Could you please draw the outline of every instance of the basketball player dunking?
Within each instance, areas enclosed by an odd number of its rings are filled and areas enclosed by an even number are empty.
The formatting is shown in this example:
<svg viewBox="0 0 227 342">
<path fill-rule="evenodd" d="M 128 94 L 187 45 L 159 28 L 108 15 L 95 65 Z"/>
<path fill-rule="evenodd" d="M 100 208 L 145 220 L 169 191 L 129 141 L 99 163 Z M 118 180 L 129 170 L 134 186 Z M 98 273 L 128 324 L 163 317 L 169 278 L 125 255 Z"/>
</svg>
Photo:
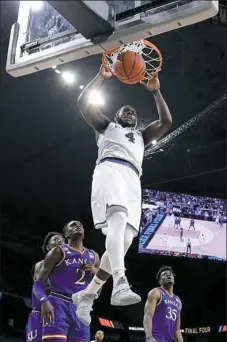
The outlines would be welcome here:
<svg viewBox="0 0 227 342">
<path fill-rule="evenodd" d="M 178 296 L 174 295 L 173 291 L 174 281 L 174 273 L 171 267 L 167 266 L 162 266 L 159 270 L 157 274 L 157 279 L 160 285 L 160 288 L 155 288 L 149 292 L 145 306 L 144 317 L 143 324 L 146 338 L 145 341 L 148 342 L 183 342 L 183 338 L 180 329 L 180 315 L 182 307 L 181 301 Z"/>
<path fill-rule="evenodd" d="M 43 327 L 42 340 L 54 342 L 90 342 L 90 329 L 80 323 L 76 315 L 76 309 L 71 299 L 72 293 L 85 289 L 90 282 L 93 276 L 97 271 L 99 264 L 99 258 L 96 252 L 83 247 L 84 229 L 81 223 L 77 221 L 72 221 L 65 226 L 63 231 L 68 243 L 59 246 L 51 250 L 45 257 L 43 264 L 36 277 L 34 285 L 34 293 L 41 303 L 41 318 L 43 322 Z M 44 285 L 47 280 L 49 280 L 51 293 L 47 298 Z"/>
<path fill-rule="evenodd" d="M 172 120 L 170 112 L 166 103 L 160 92 L 160 85 L 157 73 L 153 74 L 147 83 L 142 82 L 145 88 L 152 93 L 156 103 L 159 119 L 153 122 L 142 130 L 137 130 L 137 112 L 132 106 L 126 105 L 119 109 L 113 122 L 101 112 L 99 108 L 89 103 L 89 93 L 100 86 L 103 81 L 111 77 L 112 73 L 101 67 L 98 74 L 83 91 L 78 100 L 78 104 L 83 117 L 96 133 L 98 149 L 98 160 L 93 176 L 91 200 L 92 211 L 95 228 L 100 228 L 106 236 L 106 250 L 101 259 L 100 269 L 89 286 L 84 292 L 74 296 L 74 301 L 77 306 L 77 314 L 83 324 L 89 325 L 91 321 L 90 312 L 94 301 L 97 297 L 97 293 L 111 274 L 113 278 L 113 289 L 110 304 L 123 306 L 137 303 L 142 299 L 131 290 L 125 275 L 124 257 L 134 238 L 138 234 L 141 215 L 141 190 L 140 177 L 142 173 L 142 164 L 144 153 L 144 148 L 150 147 L 151 142 L 161 137 L 170 128 Z"/>
<path fill-rule="evenodd" d="M 41 306 L 41 304 L 34 294 L 34 289 L 32 289 L 32 310 L 29 316 L 26 328 L 26 341 L 29 342 L 33 341 L 34 342 L 41 342 L 42 340 L 42 328 L 40 316 Z M 63 237 L 60 233 L 56 232 L 49 232 L 45 237 L 42 249 L 45 254 L 46 254 L 53 248 L 61 244 L 64 244 L 65 242 Z M 43 264 L 43 260 L 34 265 L 32 269 L 32 276 L 35 282 L 38 273 L 40 270 Z M 48 293 L 49 288 L 48 284 L 45 284 L 45 290 L 46 288 Z"/>
</svg>

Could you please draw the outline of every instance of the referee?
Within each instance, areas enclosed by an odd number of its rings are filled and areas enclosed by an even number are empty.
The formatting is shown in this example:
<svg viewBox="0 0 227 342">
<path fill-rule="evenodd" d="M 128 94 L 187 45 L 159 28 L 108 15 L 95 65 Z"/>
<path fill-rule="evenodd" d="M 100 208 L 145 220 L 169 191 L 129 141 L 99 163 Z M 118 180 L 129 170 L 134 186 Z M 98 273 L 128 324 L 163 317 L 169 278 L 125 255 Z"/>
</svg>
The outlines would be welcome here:
<svg viewBox="0 0 227 342">
<path fill-rule="evenodd" d="M 191 254 L 191 242 L 190 238 L 189 238 L 186 245 L 186 252 L 187 254 Z"/>
</svg>

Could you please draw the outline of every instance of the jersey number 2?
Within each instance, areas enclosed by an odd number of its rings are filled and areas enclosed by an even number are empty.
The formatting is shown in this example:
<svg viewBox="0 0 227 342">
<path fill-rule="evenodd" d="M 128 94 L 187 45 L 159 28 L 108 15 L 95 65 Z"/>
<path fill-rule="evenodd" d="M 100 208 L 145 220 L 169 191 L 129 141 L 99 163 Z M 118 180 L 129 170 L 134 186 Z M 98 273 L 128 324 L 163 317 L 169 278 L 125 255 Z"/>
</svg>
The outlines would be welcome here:
<svg viewBox="0 0 227 342">
<path fill-rule="evenodd" d="M 85 283 L 85 279 L 84 281 L 85 275 L 86 274 L 84 270 L 79 269 L 78 268 L 76 273 L 78 274 L 80 271 L 81 275 L 80 277 L 75 283 L 75 284 L 80 285 L 84 285 Z"/>
<path fill-rule="evenodd" d="M 134 133 L 130 132 L 125 135 L 131 143 L 135 143 L 135 140 Z"/>
</svg>

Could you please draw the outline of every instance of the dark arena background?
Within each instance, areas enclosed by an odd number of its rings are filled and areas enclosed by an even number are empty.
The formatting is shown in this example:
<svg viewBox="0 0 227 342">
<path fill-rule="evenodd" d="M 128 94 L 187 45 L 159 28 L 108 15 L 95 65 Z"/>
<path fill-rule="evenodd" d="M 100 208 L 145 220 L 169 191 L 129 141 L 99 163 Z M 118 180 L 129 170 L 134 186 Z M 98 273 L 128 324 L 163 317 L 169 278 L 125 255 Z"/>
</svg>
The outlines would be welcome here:
<svg viewBox="0 0 227 342">
<path fill-rule="evenodd" d="M 102 329 L 105 333 L 105 341 L 144 341 L 143 314 L 147 293 L 157 285 L 155 276 L 158 269 L 163 265 L 171 265 L 176 275 L 175 293 L 182 299 L 182 330 L 185 342 L 222 342 L 226 341 L 226 131 L 226 0 L 220 2 L 220 11 L 216 17 L 194 25 L 156 36 L 151 40 L 161 49 L 164 59 L 164 65 L 160 75 L 161 89 L 171 110 L 173 121 L 172 128 L 163 144 L 155 146 L 153 150 L 145 156 L 142 183 L 144 191 L 143 203 L 151 205 L 149 213 L 144 208 L 141 223 L 141 235 L 135 240 L 126 257 L 127 275 L 135 290 L 142 296 L 142 302 L 132 307 L 112 307 L 110 303 L 112 280 L 108 281 L 94 307 L 91 329 L 93 338 L 96 330 Z M 44 237 L 49 231 L 61 231 L 66 222 L 76 219 L 81 221 L 85 228 L 85 245 L 102 255 L 104 251 L 104 236 L 93 227 L 90 205 L 91 180 L 97 154 L 94 134 L 84 121 L 77 107 L 77 100 L 82 88 L 97 74 L 101 60 L 100 55 L 94 56 L 59 66 L 59 74 L 52 68 L 20 78 L 14 78 L 6 73 L 5 68 L 11 26 L 17 19 L 18 1 L 1 1 L 1 19 L 0 48 L 1 58 L 0 89 L 0 327 L 0 342 L 14 342 L 25 341 L 25 326 L 31 307 L 32 265 L 43 258 L 41 248 Z M 103 89 L 104 112 L 111 117 L 125 102 L 133 105 L 137 110 L 141 127 L 156 118 L 154 102 L 140 85 L 126 85 L 113 78 Z M 174 244 L 173 235 L 179 237 L 178 232 L 173 232 L 174 221 L 165 215 L 165 223 L 145 242 L 145 232 L 154 222 L 156 216 L 168 207 L 166 197 L 157 197 L 157 193 L 165 195 L 171 193 L 189 198 L 203 198 L 202 203 L 203 212 L 200 217 L 195 217 L 195 231 L 188 231 L 189 219 L 197 212 L 183 211 L 182 201 L 172 203 L 170 212 L 182 217 L 186 237 L 197 241 L 191 255 L 185 252 L 186 241 Z M 64 84 L 60 74 L 69 70 L 75 77 L 75 84 Z M 221 214 L 223 222 L 222 228 L 218 220 Z M 204 231 L 205 237 L 208 241 L 201 240 Z M 151 194 L 146 198 L 146 190 Z M 162 236 L 169 235 L 169 240 Z"/>
</svg>

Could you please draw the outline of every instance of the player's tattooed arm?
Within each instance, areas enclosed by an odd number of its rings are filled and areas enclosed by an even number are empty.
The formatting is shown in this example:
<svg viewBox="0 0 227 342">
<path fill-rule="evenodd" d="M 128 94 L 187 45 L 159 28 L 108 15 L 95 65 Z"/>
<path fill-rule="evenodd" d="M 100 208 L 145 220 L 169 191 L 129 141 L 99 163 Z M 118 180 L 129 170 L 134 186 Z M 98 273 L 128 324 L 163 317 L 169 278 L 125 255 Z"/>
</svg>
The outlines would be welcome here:
<svg viewBox="0 0 227 342">
<path fill-rule="evenodd" d="M 54 321 L 54 309 L 49 300 L 48 296 L 46 295 L 45 284 L 47 281 L 50 274 L 56 265 L 62 260 L 63 254 L 62 250 L 58 247 L 57 247 L 55 248 L 54 248 L 47 254 L 45 258 L 42 266 L 36 275 L 36 279 L 33 286 L 33 290 L 35 295 L 39 300 L 41 304 L 41 323 L 45 322 L 46 323 L 50 323 Z"/>
<path fill-rule="evenodd" d="M 145 333 L 147 340 L 147 342 L 156 342 L 155 338 L 152 335 L 152 322 L 156 306 L 159 301 L 161 297 L 160 292 L 158 289 L 154 289 L 149 292 L 145 306 L 144 313 L 143 325 Z"/>
<path fill-rule="evenodd" d="M 180 329 L 181 325 L 181 319 L 180 314 L 177 321 L 177 324 L 175 334 L 175 342 L 183 342 L 183 337 Z M 182 305 L 181 303 L 181 307 L 182 309 Z"/>
<path fill-rule="evenodd" d="M 60 247 L 55 247 L 48 252 L 44 260 L 43 264 L 41 268 L 37 274 L 36 279 L 44 282 L 47 281 L 50 274 L 56 265 L 62 260 L 63 254 L 63 253 Z"/>
<path fill-rule="evenodd" d="M 39 262 L 38 262 L 33 266 L 32 271 L 32 276 L 35 281 L 37 277 L 37 275 L 41 269 L 42 266 L 44 261 L 43 260 Z"/>
<path fill-rule="evenodd" d="M 97 89 L 103 82 L 106 79 L 110 78 L 113 74 L 111 72 L 106 70 L 103 66 L 101 66 L 100 71 L 97 75 L 85 88 L 80 95 L 78 99 L 78 106 L 84 118 L 89 125 L 96 131 L 100 133 L 104 132 L 108 126 L 110 122 L 110 119 L 102 113 L 100 109 L 95 105 L 90 103 L 89 100 L 89 94 L 93 91 Z"/>
<path fill-rule="evenodd" d="M 172 117 L 169 109 L 160 91 L 160 84 L 157 73 L 153 73 L 147 83 L 143 82 L 141 82 L 147 90 L 152 92 L 153 93 L 156 104 L 159 117 L 159 119 L 149 124 L 142 132 L 145 146 L 147 149 L 154 139 L 155 140 L 159 139 L 162 135 L 168 131 L 172 124 Z"/>
</svg>

